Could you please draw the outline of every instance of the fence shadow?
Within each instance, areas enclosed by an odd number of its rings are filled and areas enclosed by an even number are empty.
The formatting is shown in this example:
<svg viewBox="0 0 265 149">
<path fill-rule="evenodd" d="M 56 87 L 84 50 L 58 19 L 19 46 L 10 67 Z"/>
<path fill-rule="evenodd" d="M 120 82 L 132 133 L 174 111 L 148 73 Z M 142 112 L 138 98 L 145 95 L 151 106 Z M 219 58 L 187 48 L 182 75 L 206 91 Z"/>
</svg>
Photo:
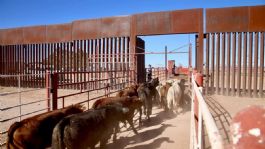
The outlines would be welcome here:
<svg viewBox="0 0 265 149">
<path fill-rule="evenodd" d="M 174 143 L 174 141 L 170 140 L 169 137 L 163 137 L 155 139 L 152 143 L 151 143 L 143 145 L 139 145 L 134 147 L 126 148 L 129 149 L 156 149 L 160 148 L 161 144 L 164 142 L 170 143 Z"/>
<path fill-rule="evenodd" d="M 232 118 L 229 112 L 218 102 L 213 98 L 210 96 L 204 96 L 206 97 L 205 100 L 213 117 L 216 124 L 222 136 L 225 145 L 230 144 L 231 140 L 230 133 L 230 123 L 232 119 Z"/>
<path fill-rule="evenodd" d="M 177 115 L 171 112 L 167 112 L 163 110 L 163 111 L 158 112 L 153 118 L 152 116 L 150 121 L 146 120 L 143 121 L 143 127 L 148 127 L 162 124 L 164 121 L 172 119 L 176 117 Z"/>
<path fill-rule="evenodd" d="M 165 129 L 169 127 L 175 127 L 169 124 L 160 124 L 162 125 L 158 128 L 147 130 L 136 135 L 129 137 L 120 137 L 115 143 L 111 143 L 107 145 L 107 149 L 122 149 L 126 147 L 127 145 L 140 143 L 143 142 L 153 139 L 162 134 Z M 162 137 L 155 140 L 151 143 L 150 144 L 135 146 L 137 147 L 133 147 L 130 149 L 139 149 L 143 148 L 147 149 L 158 148 L 162 143 L 166 141 L 167 142 L 173 143 L 173 141 L 169 140 L 169 138 Z"/>
<path fill-rule="evenodd" d="M 182 104 L 180 106 L 182 107 L 182 111 L 178 114 L 185 114 L 187 112 L 191 111 L 191 97 L 187 94 L 189 93 L 185 93 L 182 98 L 182 100 L 180 104 Z"/>
</svg>

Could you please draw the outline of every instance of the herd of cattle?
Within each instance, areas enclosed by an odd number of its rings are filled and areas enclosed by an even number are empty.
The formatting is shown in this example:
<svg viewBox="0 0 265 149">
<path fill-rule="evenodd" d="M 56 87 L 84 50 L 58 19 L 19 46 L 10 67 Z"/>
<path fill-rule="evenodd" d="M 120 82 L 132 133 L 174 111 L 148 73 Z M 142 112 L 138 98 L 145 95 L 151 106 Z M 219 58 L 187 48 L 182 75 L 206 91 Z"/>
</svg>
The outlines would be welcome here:
<svg viewBox="0 0 265 149">
<path fill-rule="evenodd" d="M 167 111 L 175 111 L 180 102 L 180 100 L 184 91 L 184 80 L 167 81 L 165 84 L 159 83 L 158 77 L 148 82 L 137 85 L 132 85 L 117 93 L 116 97 L 101 98 L 94 102 L 92 109 L 87 110 L 81 105 L 75 105 L 34 116 L 15 123 L 11 125 L 8 131 L 7 148 L 10 149 L 43 149 L 49 147 L 61 149 L 65 148 L 70 149 L 78 149 L 95 148 L 96 144 L 100 142 L 100 148 L 104 148 L 106 145 L 108 140 L 113 133 L 113 142 L 116 142 L 117 133 L 119 130 L 119 121 L 124 123 L 128 122 L 134 133 L 139 134 L 134 126 L 133 119 L 135 115 L 135 111 L 139 111 L 139 128 L 142 124 L 142 110 L 149 122 L 152 109 L 153 103 L 157 103 Z"/>
</svg>

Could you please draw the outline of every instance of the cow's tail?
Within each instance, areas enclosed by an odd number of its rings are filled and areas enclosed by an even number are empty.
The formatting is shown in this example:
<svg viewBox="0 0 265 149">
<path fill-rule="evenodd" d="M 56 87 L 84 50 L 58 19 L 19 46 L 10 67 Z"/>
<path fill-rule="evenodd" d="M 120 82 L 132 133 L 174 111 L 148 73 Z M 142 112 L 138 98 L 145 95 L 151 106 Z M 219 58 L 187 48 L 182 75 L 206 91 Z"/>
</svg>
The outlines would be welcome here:
<svg viewBox="0 0 265 149">
<path fill-rule="evenodd" d="M 22 123 L 20 122 L 17 122 L 13 123 L 10 127 L 8 131 L 7 144 L 6 145 L 7 149 L 11 149 L 11 146 L 15 147 L 13 146 L 15 146 L 14 141 L 13 135 L 17 128 L 21 127 Z"/>
<path fill-rule="evenodd" d="M 64 149 L 65 147 L 63 139 L 64 135 L 64 129 L 67 124 L 69 124 L 69 118 L 65 118 L 63 119 L 57 124 L 53 130 L 52 139 L 52 149 Z"/>
</svg>

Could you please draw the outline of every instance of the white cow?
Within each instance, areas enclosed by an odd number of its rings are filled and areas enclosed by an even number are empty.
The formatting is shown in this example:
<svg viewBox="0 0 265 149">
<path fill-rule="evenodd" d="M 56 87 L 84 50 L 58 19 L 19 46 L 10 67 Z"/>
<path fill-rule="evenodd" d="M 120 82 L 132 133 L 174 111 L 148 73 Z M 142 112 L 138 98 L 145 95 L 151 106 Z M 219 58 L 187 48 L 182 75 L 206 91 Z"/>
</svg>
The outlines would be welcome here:
<svg viewBox="0 0 265 149">
<path fill-rule="evenodd" d="M 184 92 L 184 80 L 178 80 L 174 82 L 173 82 L 172 86 L 169 89 L 167 95 L 167 103 L 168 109 L 172 110 L 174 112 L 176 112 L 174 111 L 178 109 L 176 108 L 179 108 L 182 96 Z"/>
</svg>

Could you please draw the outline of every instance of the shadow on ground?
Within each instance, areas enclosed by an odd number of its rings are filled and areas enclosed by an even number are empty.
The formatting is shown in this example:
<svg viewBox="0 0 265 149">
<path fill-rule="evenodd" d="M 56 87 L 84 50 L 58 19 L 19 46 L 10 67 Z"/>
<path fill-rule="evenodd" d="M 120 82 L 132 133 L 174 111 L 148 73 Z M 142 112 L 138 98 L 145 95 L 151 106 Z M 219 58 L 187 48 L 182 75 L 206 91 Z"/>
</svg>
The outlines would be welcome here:
<svg viewBox="0 0 265 149">
<path fill-rule="evenodd" d="M 150 121 L 146 120 L 143 121 L 143 126 L 141 127 L 148 127 L 162 124 L 163 122 L 167 120 L 174 119 L 177 115 L 171 112 L 159 111 L 161 112 L 156 113 L 154 117 L 151 117 Z"/>
<path fill-rule="evenodd" d="M 166 128 L 170 127 L 174 127 L 174 126 L 167 124 L 161 124 L 161 126 L 157 128 L 153 129 L 147 130 L 136 135 L 129 137 L 122 137 L 119 139 L 114 143 L 112 143 L 108 144 L 107 149 L 122 149 L 126 147 L 127 145 L 140 143 L 143 142 L 153 139 L 162 134 L 162 133 Z M 145 149 L 149 149 L 158 148 L 163 142 L 167 142 L 174 143 L 174 141 L 172 141 L 168 138 L 167 137 L 163 137 L 161 138 L 156 139 L 151 143 L 149 143 L 144 145 L 140 145 L 133 147 L 129 148 L 132 149 L 140 149 L 144 148 Z"/>
<path fill-rule="evenodd" d="M 231 143 L 231 139 L 229 133 L 230 135 L 230 123 L 232 119 L 231 115 L 230 114 L 220 103 L 215 100 L 210 96 L 206 96 L 205 100 L 213 117 L 216 124 L 223 138 L 224 142 L 224 144 L 228 144 Z"/>
<path fill-rule="evenodd" d="M 146 120 L 144 115 L 143 123 L 142 127 L 138 128 L 138 120 L 135 120 L 134 122 L 138 129 L 139 130 L 140 128 L 140 130 L 154 126 L 157 128 L 153 129 L 150 129 L 140 133 L 138 135 L 128 136 L 129 137 L 124 136 L 120 137 L 115 143 L 111 142 L 113 143 L 108 144 L 107 149 L 122 149 L 134 144 L 137 145 L 133 147 L 129 147 L 129 149 L 153 149 L 160 148 L 161 144 L 164 142 L 170 143 L 174 143 L 175 142 L 168 137 L 158 137 L 169 127 L 175 127 L 175 126 L 163 123 L 167 121 L 175 118 L 179 115 L 184 114 L 190 111 L 191 107 L 190 96 L 186 94 L 184 94 L 182 100 L 183 98 L 181 105 L 182 109 L 179 113 L 175 114 L 173 112 L 169 112 L 169 111 L 165 112 L 164 110 L 160 109 L 160 111 L 152 114 L 151 119 L 150 121 Z M 124 131 L 128 131 L 131 135 L 132 134 L 131 129 L 128 129 Z M 146 141 L 150 141 L 145 144 L 141 142 L 146 142 Z M 138 143 L 142 143 L 139 146 Z M 153 108 L 157 108 L 159 107 L 155 107 Z"/>
<path fill-rule="evenodd" d="M 152 143 L 151 143 L 144 145 L 139 145 L 134 147 L 126 148 L 129 149 L 155 149 L 160 148 L 161 144 L 164 142 L 170 143 L 174 143 L 175 142 L 171 140 L 167 137 L 163 137 L 155 139 Z"/>
</svg>

